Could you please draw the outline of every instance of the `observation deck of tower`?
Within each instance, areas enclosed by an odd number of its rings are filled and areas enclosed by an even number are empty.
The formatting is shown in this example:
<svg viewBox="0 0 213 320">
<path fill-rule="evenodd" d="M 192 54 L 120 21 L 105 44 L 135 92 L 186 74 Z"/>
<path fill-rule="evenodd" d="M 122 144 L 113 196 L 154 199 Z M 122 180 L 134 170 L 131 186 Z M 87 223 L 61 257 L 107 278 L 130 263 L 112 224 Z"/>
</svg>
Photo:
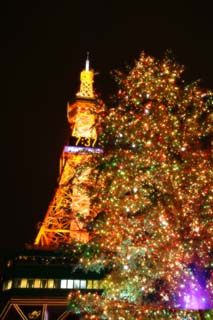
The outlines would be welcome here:
<svg viewBox="0 0 213 320">
<path fill-rule="evenodd" d="M 93 163 L 93 159 L 95 154 L 104 152 L 101 148 L 97 147 L 98 143 L 98 122 L 99 114 L 102 110 L 96 101 L 93 87 L 94 77 L 94 72 L 90 68 L 90 63 L 87 55 L 85 68 L 80 75 L 80 90 L 77 92 L 75 102 L 67 104 L 67 119 L 70 126 L 70 134 L 69 143 L 65 145 L 60 159 L 60 171 L 57 188 L 54 196 L 50 204 L 35 240 L 34 245 L 38 247 L 51 247 L 56 248 L 62 245 L 69 244 L 74 240 L 85 243 L 89 241 L 90 236 L 87 230 L 84 222 L 87 217 L 91 215 L 95 215 L 95 213 L 91 213 L 91 201 L 88 189 L 92 182 L 91 174 Z"/>
</svg>

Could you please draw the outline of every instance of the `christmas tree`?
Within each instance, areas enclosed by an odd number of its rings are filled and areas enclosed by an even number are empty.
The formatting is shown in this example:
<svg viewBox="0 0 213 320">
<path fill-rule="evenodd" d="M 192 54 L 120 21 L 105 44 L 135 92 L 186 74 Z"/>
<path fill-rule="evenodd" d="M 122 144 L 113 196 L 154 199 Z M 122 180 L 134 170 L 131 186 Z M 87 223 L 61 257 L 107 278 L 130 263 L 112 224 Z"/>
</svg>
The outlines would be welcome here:
<svg viewBox="0 0 213 320">
<path fill-rule="evenodd" d="M 81 257 L 78 266 L 98 270 L 109 270 L 103 282 L 103 295 L 74 293 L 69 296 L 70 309 L 74 312 L 81 312 L 85 319 L 201 319 L 202 310 L 206 310 L 204 319 L 211 319 L 213 306 L 213 93 L 209 90 L 201 88 L 198 81 L 186 85 L 182 78 L 184 69 L 167 53 L 160 60 L 142 53 L 134 67 L 125 72 L 115 71 L 115 79 L 119 87 L 114 106 L 109 108 L 104 119 L 104 128 L 101 140 L 104 147 L 104 156 L 98 156 L 94 172 L 96 183 L 93 192 L 93 204 L 96 218 L 86 223 L 93 236 L 90 242 L 85 245 L 75 244 Z"/>
</svg>

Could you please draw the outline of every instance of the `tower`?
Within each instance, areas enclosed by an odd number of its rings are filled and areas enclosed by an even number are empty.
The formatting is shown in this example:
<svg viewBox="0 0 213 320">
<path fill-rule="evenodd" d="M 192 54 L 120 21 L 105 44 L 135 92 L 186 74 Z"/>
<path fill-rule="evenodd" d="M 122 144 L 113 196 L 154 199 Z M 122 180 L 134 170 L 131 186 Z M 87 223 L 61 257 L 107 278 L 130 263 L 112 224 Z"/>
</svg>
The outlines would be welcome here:
<svg viewBox="0 0 213 320">
<path fill-rule="evenodd" d="M 57 320 L 80 319 L 80 315 L 73 315 L 67 308 L 67 296 L 71 290 L 80 290 L 85 293 L 90 292 L 101 292 L 103 274 L 88 270 L 84 272 L 76 267 L 76 259 L 72 253 L 67 253 L 64 249 L 64 245 L 68 245 L 73 241 L 85 243 L 89 241 L 90 235 L 86 228 L 86 219 L 95 217 L 96 212 L 91 210 L 93 178 L 91 172 L 95 163 L 94 155 L 103 151 L 98 145 L 98 136 L 100 129 L 100 114 L 103 108 L 97 103 L 93 88 L 94 73 L 89 66 L 89 59 L 87 55 L 85 69 L 81 72 L 80 81 L 80 89 L 74 102 L 67 104 L 67 117 L 70 128 L 70 134 L 67 143 L 64 147 L 60 160 L 60 169 L 57 188 L 32 246 L 8 256 L 2 271 L 0 281 L 0 319 L 5 320 L 31 319 L 44 320 Z"/>
<path fill-rule="evenodd" d="M 95 216 L 95 212 L 91 212 L 90 208 L 91 204 L 90 194 L 89 190 L 92 184 L 91 170 L 93 165 L 94 153 L 101 153 L 102 149 L 97 147 L 98 143 L 98 134 L 100 125 L 99 116 L 101 109 L 100 105 L 97 105 L 93 88 L 94 73 L 89 66 L 89 59 L 87 55 L 85 69 L 81 72 L 80 81 L 80 89 L 76 96 L 76 100 L 72 103 L 67 103 L 67 117 L 70 127 L 70 135 L 68 143 L 64 148 L 60 161 L 60 172 L 57 190 L 50 204 L 43 222 L 41 225 L 34 244 L 40 247 L 58 247 L 61 245 L 68 244 L 73 240 L 86 243 L 89 239 L 89 234 L 85 228 L 85 219 L 89 216 Z"/>
</svg>

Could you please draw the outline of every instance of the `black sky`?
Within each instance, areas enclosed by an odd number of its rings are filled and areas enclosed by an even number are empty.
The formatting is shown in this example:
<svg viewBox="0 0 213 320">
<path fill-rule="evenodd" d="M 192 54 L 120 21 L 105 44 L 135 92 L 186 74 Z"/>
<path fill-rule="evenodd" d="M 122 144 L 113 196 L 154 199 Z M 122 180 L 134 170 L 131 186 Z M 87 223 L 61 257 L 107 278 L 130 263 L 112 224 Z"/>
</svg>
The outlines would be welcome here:
<svg viewBox="0 0 213 320">
<path fill-rule="evenodd" d="M 71 1 L 38 1 L 9 1 L 0 7 L 1 17 L 1 50 L 0 54 L 1 74 L 1 169 L 2 173 L 1 186 L 1 217 L 0 248 L 2 252 L 9 249 L 23 247 L 26 242 L 33 242 L 36 232 L 36 224 L 42 220 L 55 189 L 58 173 L 58 161 L 67 135 L 66 108 L 67 101 L 74 98 L 79 86 L 79 75 L 84 65 L 87 50 L 90 52 L 91 65 L 99 73 L 95 80 L 96 91 L 101 93 L 105 99 L 115 88 L 109 72 L 116 68 L 122 69 L 127 64 L 133 64 L 142 51 L 160 58 L 167 49 L 171 49 L 177 61 L 186 66 L 184 76 L 187 81 L 201 79 L 204 87 L 213 89 L 213 33 L 212 10 L 206 1 L 184 1 L 182 5 L 180 1 L 170 1 L 168 5 L 163 1 L 128 1 L 125 5 L 124 1 Z"/>
</svg>

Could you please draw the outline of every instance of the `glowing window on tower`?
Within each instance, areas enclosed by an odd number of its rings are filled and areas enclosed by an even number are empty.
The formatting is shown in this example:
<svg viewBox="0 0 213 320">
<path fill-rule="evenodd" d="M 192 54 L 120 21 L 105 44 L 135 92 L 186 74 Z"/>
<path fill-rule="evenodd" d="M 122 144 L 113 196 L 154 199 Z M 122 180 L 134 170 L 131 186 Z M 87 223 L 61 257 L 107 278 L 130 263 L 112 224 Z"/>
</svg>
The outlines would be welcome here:
<svg viewBox="0 0 213 320">
<path fill-rule="evenodd" d="M 53 279 L 49 279 L 48 282 L 48 283 L 47 287 L 50 288 L 54 288 L 54 280 Z"/>
<path fill-rule="evenodd" d="M 68 280 L 67 283 L 67 288 L 69 289 L 73 289 L 73 280 Z"/>
<path fill-rule="evenodd" d="M 87 289 L 92 289 L 93 287 L 92 280 L 88 280 L 87 283 Z"/>
<path fill-rule="evenodd" d="M 78 289 L 76 288 L 86 289 L 87 287 L 87 281 L 85 280 L 75 280 L 71 279 L 65 280 L 67 279 L 62 279 L 60 283 L 60 288 L 63 289 Z"/>
<path fill-rule="evenodd" d="M 67 280 L 63 279 L 61 281 L 60 288 L 62 289 L 66 289 L 67 284 Z"/>
<path fill-rule="evenodd" d="M 40 288 L 41 286 L 41 280 L 39 279 L 35 279 L 34 282 L 34 288 Z"/>
<path fill-rule="evenodd" d="M 21 279 L 20 288 L 27 288 L 27 279 Z"/>
<path fill-rule="evenodd" d="M 99 289 L 103 289 L 103 281 L 100 281 L 99 279 Z"/>
<path fill-rule="evenodd" d="M 4 282 L 3 287 L 3 291 L 8 290 L 10 290 L 12 287 L 12 280 L 7 280 L 9 281 Z"/>
<path fill-rule="evenodd" d="M 99 281 L 98 280 L 94 280 L 93 283 L 93 289 L 98 289 L 99 287 Z"/>
<path fill-rule="evenodd" d="M 80 280 L 74 280 L 74 289 L 76 289 L 80 288 Z"/>
</svg>

